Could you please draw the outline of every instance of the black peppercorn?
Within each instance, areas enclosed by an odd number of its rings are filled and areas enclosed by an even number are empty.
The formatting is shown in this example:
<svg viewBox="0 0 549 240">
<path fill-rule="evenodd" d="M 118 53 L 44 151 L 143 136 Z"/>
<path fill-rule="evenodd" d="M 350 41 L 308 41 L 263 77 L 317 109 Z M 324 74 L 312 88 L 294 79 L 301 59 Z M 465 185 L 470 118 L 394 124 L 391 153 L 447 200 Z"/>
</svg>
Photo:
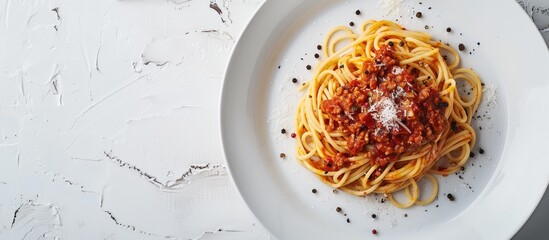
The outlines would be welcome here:
<svg viewBox="0 0 549 240">
<path fill-rule="evenodd" d="M 450 105 L 446 102 L 440 102 L 437 104 L 439 108 L 445 108 L 449 106 Z"/>
<path fill-rule="evenodd" d="M 457 122 L 453 121 L 451 123 L 451 128 L 453 131 L 457 131 L 458 129 Z"/>
</svg>

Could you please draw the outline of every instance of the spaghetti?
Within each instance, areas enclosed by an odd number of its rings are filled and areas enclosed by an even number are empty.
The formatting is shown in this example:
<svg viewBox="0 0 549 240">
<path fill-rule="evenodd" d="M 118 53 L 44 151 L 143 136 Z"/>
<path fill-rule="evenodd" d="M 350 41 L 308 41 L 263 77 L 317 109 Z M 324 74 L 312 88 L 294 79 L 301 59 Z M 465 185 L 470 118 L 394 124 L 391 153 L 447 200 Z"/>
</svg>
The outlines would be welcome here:
<svg viewBox="0 0 549 240">
<path fill-rule="evenodd" d="M 471 126 L 472 117 L 479 105 L 482 92 L 481 81 L 473 70 L 458 67 L 460 59 L 457 51 L 441 42 L 432 40 L 430 34 L 407 30 L 394 22 L 369 20 L 362 25 L 357 33 L 344 26 L 336 27 L 329 32 L 322 46 L 324 60 L 319 63 L 315 70 L 313 79 L 301 87 L 309 92 L 300 100 L 296 114 L 297 160 L 331 186 L 359 196 L 375 193 L 385 194 L 392 203 L 401 208 L 428 204 L 436 198 L 438 191 L 437 181 L 433 174 L 446 175 L 456 172 L 465 164 L 476 139 L 475 132 Z M 433 192 L 422 197 L 417 183 L 424 177 L 433 185 Z M 402 190 L 408 198 L 408 202 L 400 202 L 392 194 Z M 460 95 L 458 90 L 462 90 L 462 86 L 470 91 L 469 95 Z M 444 53 L 451 54 L 448 59 Z"/>
</svg>

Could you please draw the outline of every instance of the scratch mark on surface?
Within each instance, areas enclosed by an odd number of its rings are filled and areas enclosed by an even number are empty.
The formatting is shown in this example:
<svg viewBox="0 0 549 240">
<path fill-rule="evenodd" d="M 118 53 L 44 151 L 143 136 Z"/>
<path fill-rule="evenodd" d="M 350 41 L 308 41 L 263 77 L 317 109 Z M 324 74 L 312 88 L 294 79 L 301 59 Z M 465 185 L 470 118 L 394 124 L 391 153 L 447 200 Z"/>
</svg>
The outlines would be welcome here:
<svg viewBox="0 0 549 240">
<path fill-rule="evenodd" d="M 100 32 L 99 39 L 99 45 L 96 53 L 95 62 L 95 69 L 96 71 L 101 73 L 101 71 L 99 67 L 99 57 L 102 46 L 102 32 Z"/>
<path fill-rule="evenodd" d="M 29 28 L 33 18 L 39 13 L 35 12 L 33 13 L 29 16 L 29 17 L 27 21 L 27 28 Z"/>
<path fill-rule="evenodd" d="M 16 221 L 17 217 L 17 215 L 21 209 L 24 205 L 22 205 L 14 211 L 14 214 L 11 226 L 13 228 L 14 225 Z"/>
<path fill-rule="evenodd" d="M 90 101 L 93 101 L 91 86 L 90 79 L 91 81 L 92 75 L 92 69 L 90 61 L 88 52 L 85 45 L 83 41 L 81 40 L 80 44 L 81 42 L 82 57 L 84 58 L 89 75 L 87 81 L 87 86 L 89 93 Z"/>
<path fill-rule="evenodd" d="M 225 15 L 222 10 L 219 6 L 215 1 L 216 0 L 210 0 L 210 2 L 209 7 L 215 11 L 219 15 L 222 22 L 223 23 L 226 25 L 227 25 L 227 21 L 224 16 Z M 232 23 L 232 20 L 229 19 L 227 15 L 227 19 Z"/>
<path fill-rule="evenodd" d="M 203 165 L 191 165 L 190 168 L 177 179 L 174 181 L 169 181 L 166 185 L 167 188 L 173 189 L 177 188 L 191 181 L 191 179 L 194 175 L 194 180 L 202 178 L 204 178 L 212 176 L 218 176 L 226 173 L 218 171 L 219 172 L 211 172 L 211 171 L 222 167 L 223 166 L 219 165 L 210 166 L 210 163 Z M 201 176 L 198 174 L 204 174 Z M 224 169 L 221 170 L 224 171 Z"/>
<path fill-rule="evenodd" d="M 150 183 L 164 191 L 171 191 L 179 189 L 185 184 L 193 180 L 201 179 L 216 176 L 222 176 L 227 174 L 226 170 L 223 166 L 219 165 L 213 165 L 213 166 L 209 163 L 202 165 L 191 165 L 190 168 L 177 179 L 173 181 L 169 181 L 165 184 L 158 181 L 157 178 L 142 170 L 136 166 L 123 161 L 119 158 L 113 155 L 112 151 L 108 152 L 105 151 L 104 153 L 106 157 L 115 163 L 122 167 L 132 170 L 136 172 L 142 177 L 146 178 Z"/>
<path fill-rule="evenodd" d="M 58 207 L 50 203 L 46 204 L 36 203 L 30 200 L 27 203 L 23 204 L 15 210 L 11 226 L 8 232 L 1 235 L 7 239 L 41 239 L 45 236 L 55 231 L 57 228 L 62 227 L 62 224 Z M 50 236 L 56 238 L 58 237 L 52 236 Z"/>
<path fill-rule="evenodd" d="M 75 157 L 71 157 L 72 160 L 84 161 L 88 161 L 97 162 L 105 160 L 103 159 L 99 159 L 85 158 Z"/>
<path fill-rule="evenodd" d="M 107 210 L 103 210 L 110 218 L 115 224 L 124 228 L 129 229 L 133 231 L 137 232 L 141 234 L 150 236 L 159 237 L 167 239 L 179 239 L 173 236 L 163 236 L 153 233 L 152 233 L 137 229 L 135 226 L 121 223 L 111 212 Z"/>
<path fill-rule="evenodd" d="M 25 88 L 24 83 L 24 76 L 23 72 L 20 72 L 20 89 L 22 96 L 26 96 Z"/>
<path fill-rule="evenodd" d="M 58 95 L 59 94 L 58 83 L 57 84 L 58 79 L 57 79 L 60 74 L 60 71 L 57 63 L 56 63 L 53 68 L 52 73 L 47 82 L 47 83 L 51 83 L 53 88 L 53 93 L 54 95 Z"/>
<path fill-rule="evenodd" d="M 59 7 L 54 7 L 56 8 L 51 9 L 51 11 L 55 12 L 56 16 L 58 21 L 62 20 L 61 19 L 59 12 Z"/>
<path fill-rule="evenodd" d="M 169 62 L 167 61 L 162 61 L 146 60 L 144 56 L 145 55 L 141 55 L 142 59 L 144 65 L 148 65 L 152 63 L 154 65 L 158 67 L 160 67 L 165 65 Z"/>
<path fill-rule="evenodd" d="M 84 115 L 85 115 L 91 110 L 110 98 L 130 86 L 134 84 L 140 80 L 148 76 L 148 73 L 138 77 L 131 81 L 125 84 L 108 94 L 99 100 L 95 102 L 85 109 L 79 114 L 77 116 L 75 120 L 67 132 L 70 132 Z"/>
<path fill-rule="evenodd" d="M 59 22 L 61 21 L 61 17 L 59 11 L 59 7 L 56 7 L 50 10 L 53 11 L 56 15 L 58 23 Z M 54 25 L 54 28 L 56 32 L 60 30 L 59 29 L 58 25 Z"/>
<path fill-rule="evenodd" d="M 215 29 L 206 29 L 199 32 L 202 32 L 200 33 L 208 34 L 209 37 L 217 39 L 221 41 L 221 42 L 225 42 L 229 40 L 234 42 L 234 38 L 229 32 L 225 31 L 220 32 L 219 30 Z"/>
<path fill-rule="evenodd" d="M 65 184 L 72 187 L 76 187 L 80 192 L 85 193 L 99 194 L 100 193 L 90 190 L 89 190 L 83 185 L 72 181 L 66 177 L 59 173 L 49 172 L 43 169 L 42 166 L 41 165 L 38 167 L 42 168 L 42 171 L 40 173 L 44 176 L 51 177 L 50 180 L 52 182 L 59 182 Z M 71 162 L 69 166 L 66 167 L 66 169 L 70 169 L 71 167 L 74 163 L 74 162 L 75 161 Z"/>
<path fill-rule="evenodd" d="M 226 9 L 227 15 L 228 20 L 232 23 L 233 22 L 231 17 L 231 13 L 229 7 L 230 1 L 226 0 L 223 0 L 223 7 Z"/>
<path fill-rule="evenodd" d="M 72 147 L 76 142 L 76 141 L 80 139 L 81 135 L 78 135 L 67 147 L 65 150 L 67 151 L 72 148 Z"/>
<path fill-rule="evenodd" d="M 51 180 L 51 182 L 55 182 L 57 181 L 68 184 L 70 186 L 77 187 L 81 192 L 86 193 L 91 193 L 99 195 L 99 193 L 94 191 L 88 190 L 83 185 L 76 183 L 75 183 L 69 179 L 59 174 L 53 174 L 53 176 Z M 50 175 L 50 173 L 45 173 L 45 175 Z"/>
<path fill-rule="evenodd" d="M 54 92 L 53 93 L 54 95 L 58 95 L 59 93 L 59 92 L 57 84 L 57 79 L 56 79 L 53 81 L 52 82 Z"/>
<path fill-rule="evenodd" d="M 103 207 L 104 199 L 104 194 L 105 188 L 108 186 L 104 185 L 102 189 L 100 191 L 99 207 L 101 208 Z"/>
<path fill-rule="evenodd" d="M 218 3 L 216 3 L 212 1 L 210 1 L 210 3 L 209 7 L 214 10 L 220 15 L 224 14 L 223 13 L 222 11 L 217 4 Z M 223 18 L 222 21 L 224 22 Z"/>
<path fill-rule="evenodd" d="M 139 168 L 135 166 L 128 163 L 124 162 L 120 159 L 119 158 L 112 155 L 112 150 L 109 152 L 104 151 L 105 156 L 113 162 L 117 163 L 120 167 L 124 167 L 128 169 L 132 170 L 138 173 L 143 177 L 147 178 L 153 185 L 158 186 L 164 186 L 163 184 L 158 181 L 155 177 L 143 171 Z"/>
<path fill-rule="evenodd" d="M 63 106 L 63 100 L 62 102 L 63 97 L 60 91 L 58 80 L 58 78 L 60 75 L 60 71 L 57 63 L 56 63 L 53 68 L 52 73 L 49 79 L 46 83 L 47 84 L 51 84 L 52 87 L 50 91 L 51 91 L 53 95 L 57 95 L 58 97 L 58 106 Z"/>
<path fill-rule="evenodd" d="M 19 145 L 19 147 L 17 155 L 17 166 L 19 170 L 20 168 L 20 159 L 21 149 L 21 145 Z"/>
</svg>

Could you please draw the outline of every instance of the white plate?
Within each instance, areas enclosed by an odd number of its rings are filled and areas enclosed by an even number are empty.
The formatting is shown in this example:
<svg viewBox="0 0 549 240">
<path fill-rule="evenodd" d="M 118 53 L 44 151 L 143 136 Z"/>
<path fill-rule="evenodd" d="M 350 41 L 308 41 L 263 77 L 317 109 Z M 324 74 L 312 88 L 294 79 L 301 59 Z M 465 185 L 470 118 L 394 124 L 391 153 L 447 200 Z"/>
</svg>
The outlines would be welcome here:
<svg viewBox="0 0 549 240">
<path fill-rule="evenodd" d="M 549 56 L 547 47 L 534 25 L 514 0 L 421 1 L 378 1 L 350 0 L 346 1 L 314 0 L 272 0 L 266 2 L 252 19 L 236 45 L 225 76 L 221 102 L 221 131 L 225 154 L 232 178 L 244 199 L 256 216 L 274 236 L 280 239 L 364 239 L 370 237 L 372 229 L 376 229 L 382 239 L 500 239 L 512 237 L 533 211 L 544 192 L 549 181 L 549 161 L 547 152 L 549 112 Z M 336 194 L 295 161 L 295 142 L 289 136 L 294 129 L 294 111 L 301 93 L 297 91 L 298 84 L 312 77 L 312 72 L 305 69 L 306 64 L 315 66 L 317 61 L 313 56 L 328 30 L 335 26 L 356 22 L 355 26 L 369 18 L 397 20 L 408 29 L 424 30 L 426 24 L 433 36 L 455 46 L 459 43 L 466 44 L 467 52 L 462 54 L 462 66 L 474 68 L 488 86 L 495 86 L 496 103 L 482 102 L 479 113 L 483 118 L 474 121 L 478 136 L 478 143 L 474 150 L 477 156 L 469 161 L 462 179 L 455 175 L 439 178 L 440 187 L 439 198 L 429 206 L 401 210 L 387 202 L 380 203 L 381 196 L 360 198 L 340 192 Z M 457 197 L 452 203 L 444 196 L 448 192 Z M 415 17 L 416 10 L 424 14 L 421 20 Z M 347 216 L 334 210 L 339 205 Z M 294 76 L 300 81 L 297 85 L 290 81 Z M 478 154 L 479 146 L 486 150 L 485 154 Z M 286 153 L 286 159 L 279 159 L 280 152 Z M 287 135 L 279 133 L 282 128 L 288 129 Z M 319 189 L 317 194 L 310 193 L 312 188 Z M 398 2 L 395 8 L 391 8 L 390 2 Z M 354 15 L 357 9 L 361 10 L 361 16 Z M 447 27 L 454 29 L 450 34 L 445 31 Z M 370 218 L 373 213 L 377 215 L 376 219 Z"/>
</svg>

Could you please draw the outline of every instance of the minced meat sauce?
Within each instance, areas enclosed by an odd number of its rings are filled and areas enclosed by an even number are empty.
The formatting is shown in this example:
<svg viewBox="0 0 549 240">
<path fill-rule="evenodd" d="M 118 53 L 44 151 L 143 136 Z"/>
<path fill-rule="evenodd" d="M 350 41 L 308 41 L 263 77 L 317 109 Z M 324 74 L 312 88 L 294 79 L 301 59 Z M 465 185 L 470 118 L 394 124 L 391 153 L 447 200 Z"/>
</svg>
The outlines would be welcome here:
<svg viewBox="0 0 549 240">
<path fill-rule="evenodd" d="M 371 160 L 373 164 L 384 166 L 398 158 L 400 154 L 418 149 L 422 145 L 433 140 L 450 126 L 443 113 L 448 104 L 440 99 L 438 87 L 430 84 L 431 81 L 416 82 L 418 74 L 417 70 L 410 71 L 399 66 L 399 61 L 395 57 L 395 48 L 388 45 L 383 45 L 375 53 L 375 59 L 365 61 L 362 67 L 362 73 L 359 77 L 336 89 L 335 95 L 332 99 L 323 101 L 321 107 L 322 112 L 329 117 L 324 121 L 329 131 L 340 131 L 344 133 L 349 153 L 339 153 L 334 157 L 328 157 L 318 166 L 325 170 L 336 170 L 351 164 L 348 157 L 366 154 Z"/>
</svg>

